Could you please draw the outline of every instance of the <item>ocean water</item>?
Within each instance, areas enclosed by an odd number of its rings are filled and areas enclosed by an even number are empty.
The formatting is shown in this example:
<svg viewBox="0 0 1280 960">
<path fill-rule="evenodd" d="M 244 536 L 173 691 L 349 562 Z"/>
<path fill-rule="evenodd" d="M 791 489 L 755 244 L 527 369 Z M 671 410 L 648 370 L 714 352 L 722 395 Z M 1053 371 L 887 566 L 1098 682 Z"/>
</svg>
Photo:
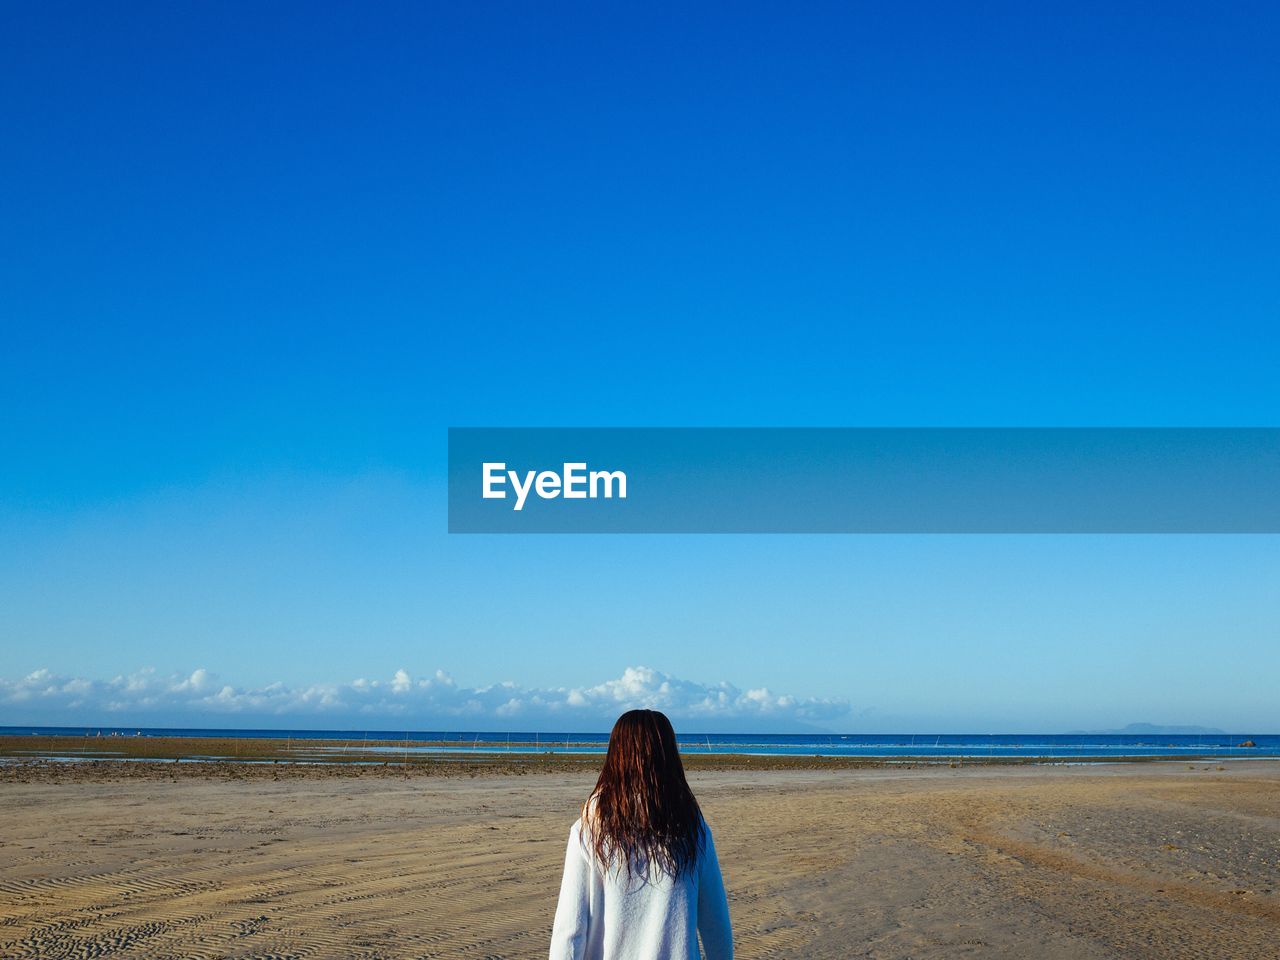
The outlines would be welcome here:
<svg viewBox="0 0 1280 960">
<path fill-rule="evenodd" d="M 1084 758 L 1098 760 L 1119 757 L 1170 758 L 1198 756 L 1229 758 L 1280 757 L 1280 734 L 945 734 L 919 733 L 911 734 L 688 734 L 677 738 L 684 754 L 893 758 L 897 757 L 954 758 Z M 0 734 L 11 735 L 108 737 L 121 736 L 290 739 L 312 751 L 356 747 L 372 752 L 427 754 L 476 753 L 492 754 L 551 753 L 598 754 L 606 749 L 608 732 L 468 731 L 322 730 L 181 728 L 0 726 Z M 1240 746 L 1250 739 L 1256 746 Z"/>
</svg>

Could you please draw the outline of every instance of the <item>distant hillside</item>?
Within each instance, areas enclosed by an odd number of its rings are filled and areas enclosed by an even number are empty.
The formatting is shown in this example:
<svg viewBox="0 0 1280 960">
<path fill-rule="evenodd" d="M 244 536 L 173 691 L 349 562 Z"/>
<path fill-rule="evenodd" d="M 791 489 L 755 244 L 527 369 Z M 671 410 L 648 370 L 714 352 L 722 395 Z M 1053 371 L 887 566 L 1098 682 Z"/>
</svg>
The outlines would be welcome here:
<svg viewBox="0 0 1280 960">
<path fill-rule="evenodd" d="M 1164 725 L 1141 722 L 1129 724 L 1122 728 L 1114 729 L 1083 731 L 1071 731 L 1071 735 L 1121 735 L 1132 736 L 1155 735 L 1226 735 L 1226 731 L 1217 728 L 1189 725 Z"/>
</svg>

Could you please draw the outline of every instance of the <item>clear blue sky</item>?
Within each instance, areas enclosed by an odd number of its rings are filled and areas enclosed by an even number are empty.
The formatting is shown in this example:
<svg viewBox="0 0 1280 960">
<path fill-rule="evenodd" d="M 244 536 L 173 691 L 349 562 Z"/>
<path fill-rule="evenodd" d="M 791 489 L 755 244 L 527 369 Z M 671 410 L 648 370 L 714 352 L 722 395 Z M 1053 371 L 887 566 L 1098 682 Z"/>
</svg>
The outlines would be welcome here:
<svg viewBox="0 0 1280 960">
<path fill-rule="evenodd" d="M 445 534 L 445 429 L 451 425 L 1280 425 L 1280 71 L 1275 4 L 981 4 L 689 5 L 9 3 L 0 12 L 0 326 L 0 681 L 0 722 L 27 722 L 20 687 L 98 721 L 105 681 L 151 667 L 163 678 L 203 668 L 237 691 L 450 671 L 461 688 L 590 689 L 641 665 L 688 682 L 848 703 L 841 727 L 971 730 L 1100 728 L 1138 720 L 1272 730 L 1280 644 L 1280 545 L 1276 537 L 450 537 Z M 65 686 L 80 679 L 94 690 L 74 709 Z"/>
</svg>

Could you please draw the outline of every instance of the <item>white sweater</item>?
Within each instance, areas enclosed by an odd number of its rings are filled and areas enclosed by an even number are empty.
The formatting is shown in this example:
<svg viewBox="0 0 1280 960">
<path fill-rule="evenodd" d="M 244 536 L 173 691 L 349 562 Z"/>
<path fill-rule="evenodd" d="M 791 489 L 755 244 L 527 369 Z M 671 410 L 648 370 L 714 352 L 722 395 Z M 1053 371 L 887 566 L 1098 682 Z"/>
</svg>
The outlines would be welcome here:
<svg viewBox="0 0 1280 960">
<path fill-rule="evenodd" d="M 703 841 L 694 869 L 675 878 L 655 870 L 656 876 L 647 876 L 643 864 L 634 867 L 631 879 L 618 864 L 606 870 L 590 846 L 579 819 L 570 830 L 562 884 L 551 937 L 550 960 L 699 960 L 698 934 L 707 960 L 732 960 L 733 950 L 727 899 L 710 829 L 703 823 Z"/>
</svg>

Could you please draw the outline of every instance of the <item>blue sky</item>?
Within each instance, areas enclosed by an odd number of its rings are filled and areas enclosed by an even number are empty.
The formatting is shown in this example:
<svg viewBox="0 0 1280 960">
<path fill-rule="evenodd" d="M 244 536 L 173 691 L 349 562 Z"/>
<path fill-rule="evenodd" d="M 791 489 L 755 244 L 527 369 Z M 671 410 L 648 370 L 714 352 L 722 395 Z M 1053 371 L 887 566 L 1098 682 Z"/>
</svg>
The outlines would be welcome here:
<svg viewBox="0 0 1280 960">
<path fill-rule="evenodd" d="M 338 690 L 329 714 L 290 699 L 286 708 L 323 727 L 374 709 L 448 721 L 449 701 L 395 702 L 396 670 L 481 691 L 506 680 L 520 693 L 504 721 L 483 697 L 479 714 L 496 726 L 564 723 L 570 693 L 622 682 L 629 666 L 658 672 L 619 690 L 689 716 L 716 691 L 770 689 L 767 716 L 735 700 L 697 721 L 722 726 L 813 721 L 853 729 L 1055 730 L 1149 721 L 1276 729 L 1271 681 L 1280 665 L 1280 548 L 1275 537 L 450 537 L 445 534 L 445 428 L 468 425 L 1280 425 L 1280 207 L 1274 5 L 822 5 L 821 6 L 430 5 L 11 4 L 0 15 L 0 112 L 6 136 L 0 166 L 0 721 L 27 722 L 38 709 L 90 723 L 121 716 L 245 718 L 211 700 L 215 692 Z M 340 695 L 358 677 L 382 682 L 392 699 L 374 704 Z M 102 684 L 151 668 L 135 701 Z M 207 671 L 189 700 L 145 699 L 156 685 L 189 692 L 196 669 Z"/>
</svg>

